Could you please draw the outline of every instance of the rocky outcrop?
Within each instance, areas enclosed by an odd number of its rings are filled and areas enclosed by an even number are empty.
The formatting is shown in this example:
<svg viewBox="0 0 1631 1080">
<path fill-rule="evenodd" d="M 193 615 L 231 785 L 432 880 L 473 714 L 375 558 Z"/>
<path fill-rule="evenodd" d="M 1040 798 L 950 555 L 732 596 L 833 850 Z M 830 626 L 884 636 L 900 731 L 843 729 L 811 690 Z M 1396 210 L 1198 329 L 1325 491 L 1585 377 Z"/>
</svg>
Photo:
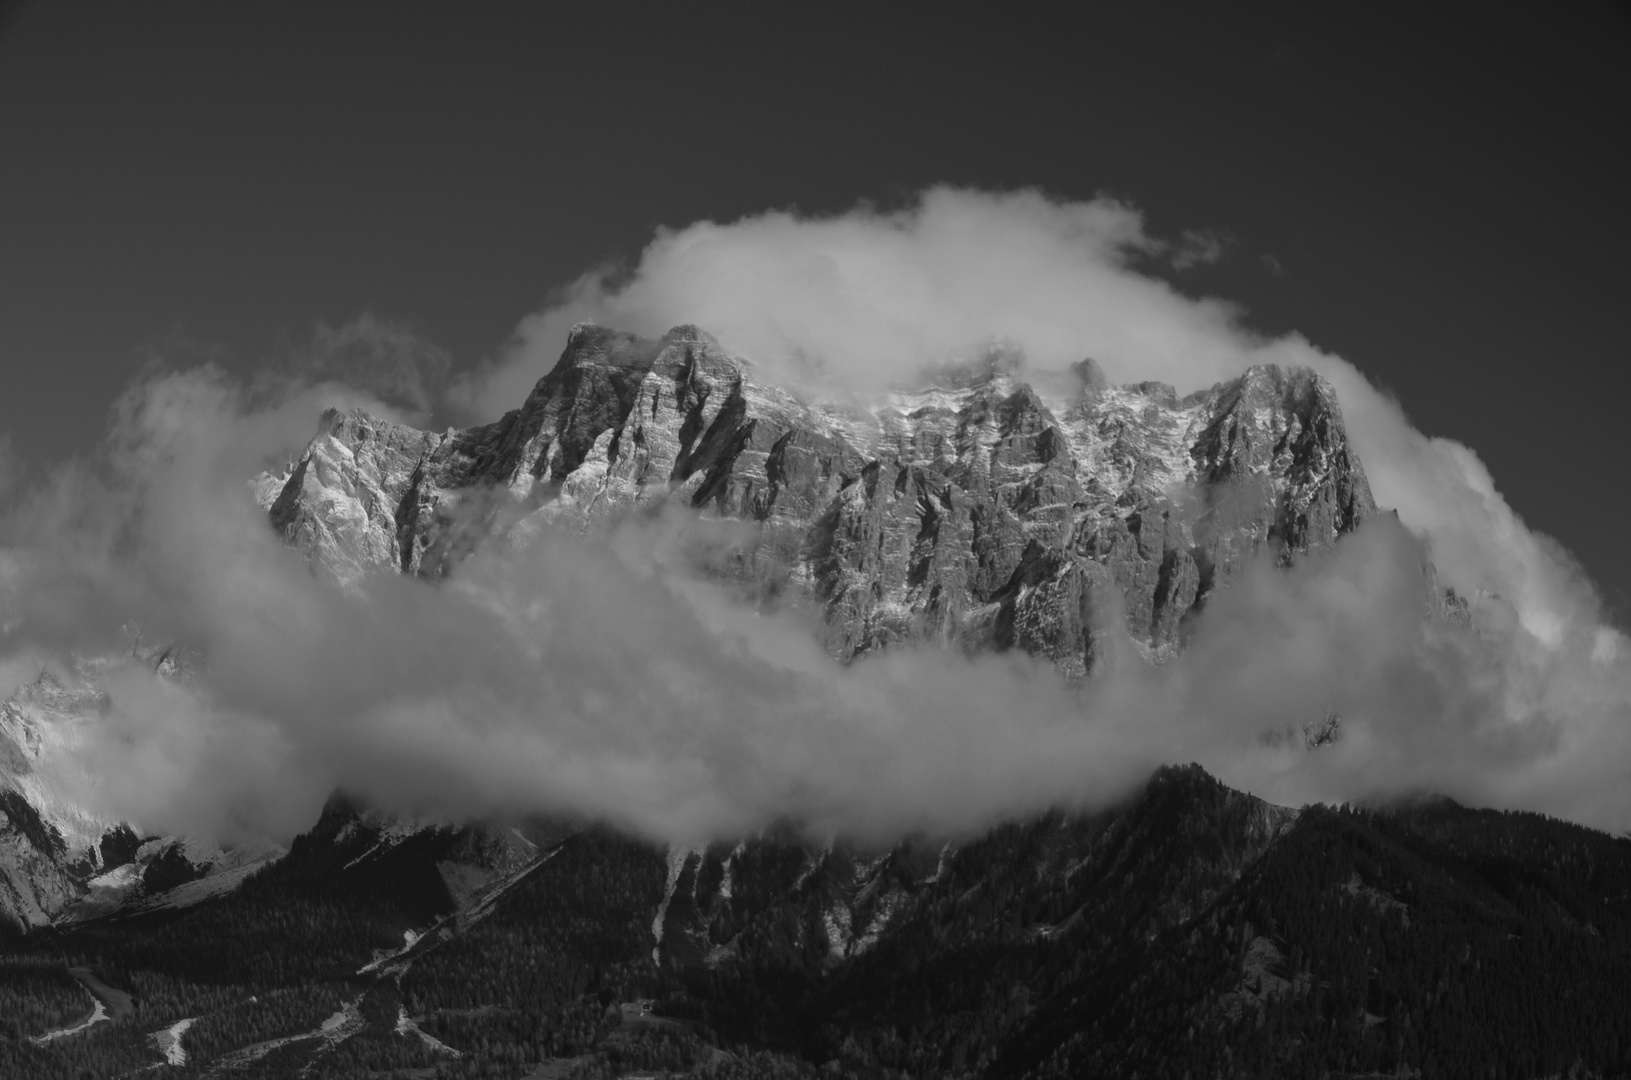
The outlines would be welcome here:
<svg viewBox="0 0 1631 1080">
<path fill-rule="evenodd" d="M 196 865 L 188 856 L 184 845 L 179 842 L 171 842 L 163 845 L 146 863 L 140 879 L 147 894 L 156 894 L 205 876 L 211 864 Z"/>
<path fill-rule="evenodd" d="M 1347 441 L 1333 387 L 1311 370 L 1258 366 L 1229 382 L 1182 398 L 1163 383 L 1111 387 L 1091 360 L 1077 366 L 1080 390 L 1067 400 L 1047 399 L 1021 379 L 1018 357 L 998 351 L 978 363 L 940 370 L 928 388 L 859 405 L 806 401 L 759 379 L 752 364 L 688 325 L 654 341 L 580 324 L 559 360 L 519 409 L 484 427 L 435 435 L 353 413 L 324 415 L 319 434 L 285 474 L 256 481 L 274 526 L 324 572 L 351 584 L 382 568 L 425 576 L 444 575 L 477 544 L 514 542 L 545 526 L 583 530 L 618 514 L 669 503 L 755 524 L 757 537 L 732 570 L 769 595 L 791 590 L 822 605 L 830 651 L 846 659 L 898 641 L 927 639 L 968 648 L 1021 648 L 1049 658 L 1072 675 L 1085 674 L 1125 642 L 1154 659 L 1181 645 L 1186 620 L 1216 587 L 1264 551 L 1282 564 L 1328 547 L 1376 511 L 1361 465 Z"/>
<path fill-rule="evenodd" d="M 78 895 L 77 885 L 62 865 L 65 848 L 61 835 L 41 818 L 33 806 L 15 790 L 0 791 L 0 924 L 19 930 L 47 924 L 53 915 Z"/>
<path fill-rule="evenodd" d="M 97 722 L 108 699 L 87 681 L 61 680 L 47 670 L 0 702 L 0 920 L 24 928 L 44 925 L 83 893 L 83 879 L 94 872 L 103 830 L 112 826 L 74 804 L 64 793 L 73 787 L 69 757 L 87 725 Z"/>
<path fill-rule="evenodd" d="M 111 664 L 130 664 L 161 678 L 187 678 L 199 661 L 183 649 L 144 646 L 137 637 L 125 658 L 79 663 L 69 672 L 44 671 L 0 702 L 0 926 L 24 930 L 105 914 L 137 904 L 157 904 L 179 886 L 209 878 L 210 883 L 185 902 L 194 902 L 240 881 L 250 869 L 276 859 L 283 852 L 274 844 L 252 844 L 223 849 L 201 838 L 143 837 L 128 824 L 104 818 L 86 809 L 75 797 L 94 781 L 85 775 L 81 752 L 112 703 L 99 681 Z"/>
</svg>

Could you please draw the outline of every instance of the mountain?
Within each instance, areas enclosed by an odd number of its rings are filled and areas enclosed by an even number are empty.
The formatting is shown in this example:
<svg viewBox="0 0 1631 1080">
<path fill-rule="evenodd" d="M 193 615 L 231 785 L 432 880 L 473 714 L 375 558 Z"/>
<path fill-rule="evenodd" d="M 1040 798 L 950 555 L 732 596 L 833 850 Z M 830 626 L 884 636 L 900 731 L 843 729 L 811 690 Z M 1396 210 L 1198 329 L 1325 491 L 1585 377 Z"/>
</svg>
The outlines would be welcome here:
<svg viewBox="0 0 1631 1080">
<path fill-rule="evenodd" d="M 615 515 L 671 504 L 755 524 L 755 540 L 733 571 L 767 596 L 791 590 L 822 606 L 829 650 L 846 659 L 900 640 L 932 639 L 971 648 L 1025 648 L 1081 676 L 1123 641 L 1156 658 L 1181 642 L 1184 619 L 1263 548 L 1283 563 L 1324 550 L 1377 511 L 1360 462 L 1349 446 L 1332 386 L 1312 370 L 1257 366 L 1234 380 L 1182 398 L 1162 383 L 1110 387 L 1091 360 L 1078 365 L 1074 396 L 1050 401 L 1020 379 L 1017 357 L 1001 352 L 939 373 L 932 386 L 864 403 L 807 401 L 758 379 L 754 366 L 694 327 L 681 326 L 656 341 L 580 324 L 559 360 L 519 408 L 488 426 L 434 434 L 379 420 L 361 411 L 325 414 L 318 435 L 285 474 L 255 481 L 275 529 L 341 583 L 385 567 L 430 578 L 445 574 L 478 545 L 519 541 L 540 527 L 586 529 Z"/>
<path fill-rule="evenodd" d="M 1618 1076 L 1631 1074 L 1631 841 L 1535 815 L 1473 810 L 1439 798 L 1383 808 L 1279 807 L 1227 787 L 1196 766 L 1162 768 L 1124 802 L 1096 812 L 1057 811 L 959 836 L 912 835 L 881 844 L 806 835 L 794 821 L 702 846 L 661 845 L 589 820 L 526 819 L 452 823 L 387 815 L 338 794 L 288 850 L 217 850 L 189 837 L 152 837 L 76 808 L 75 739 L 100 717 L 105 664 L 141 665 L 161 679 L 200 678 L 201 657 L 134 639 L 128 655 L 39 676 L 0 707 L 0 895 L 14 927 L 0 955 L 0 1074 L 48 1078 L 179 1070 L 176 1075 L 865 1077 L 1288 1076 Z M 762 603 L 794 595 L 820 608 L 826 647 L 841 662 L 908 640 L 967 650 L 1023 648 L 1084 679 L 1108 662 L 1162 662 L 1184 647 L 1189 620 L 1252 559 L 1315 560 L 1377 511 L 1330 386 L 1310 371 L 1263 367 L 1186 398 L 1157 383 L 1112 387 L 1088 360 L 1063 398 L 1027 384 L 1019 358 L 999 350 L 878 400 L 818 401 L 776 388 L 698 329 L 680 326 L 657 341 L 584 325 L 520 408 L 487 426 L 431 434 L 357 412 L 325 414 L 316 437 L 287 469 L 252 481 L 271 526 L 339 588 L 365 589 L 373 573 L 443 578 L 476 549 L 524 543 L 540 529 L 590 530 L 671 507 L 750 524 L 751 541 L 713 569 Z M 1424 567 L 1424 611 L 1455 615 Z M 1315 724 L 1310 747 L 1341 736 L 1334 716 Z"/>
</svg>

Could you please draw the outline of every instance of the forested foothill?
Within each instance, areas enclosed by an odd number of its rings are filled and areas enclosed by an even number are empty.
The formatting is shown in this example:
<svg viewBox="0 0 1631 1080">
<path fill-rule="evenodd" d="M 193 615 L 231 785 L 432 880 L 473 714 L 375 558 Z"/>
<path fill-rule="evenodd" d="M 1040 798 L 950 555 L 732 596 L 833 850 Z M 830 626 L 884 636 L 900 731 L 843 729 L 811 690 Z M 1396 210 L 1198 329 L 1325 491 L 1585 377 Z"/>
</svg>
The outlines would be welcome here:
<svg viewBox="0 0 1631 1080">
<path fill-rule="evenodd" d="M 338 798 L 288 854 L 227 895 L 204 903 L 8 937 L 0 955 L 0 1076 L 71 1080 L 132 1074 L 357 1077 L 831 1077 L 1334 1076 L 1509 1077 L 1631 1075 L 1631 841 L 1534 814 L 1468 809 L 1441 798 L 1382 808 L 1277 808 L 1231 790 L 1195 767 L 1161 769 L 1134 799 L 1101 814 L 1049 814 L 951 844 L 919 838 L 882 852 L 808 843 L 786 828 L 743 842 L 679 852 L 584 823 L 522 822 L 504 848 L 497 831 L 423 828 L 390 837 Z M 87 1020 L 94 999 L 69 968 L 85 969 L 132 996 L 133 1012 L 38 1045 L 36 1037 Z M 178 1064 L 161 1035 L 184 1021 Z"/>
</svg>

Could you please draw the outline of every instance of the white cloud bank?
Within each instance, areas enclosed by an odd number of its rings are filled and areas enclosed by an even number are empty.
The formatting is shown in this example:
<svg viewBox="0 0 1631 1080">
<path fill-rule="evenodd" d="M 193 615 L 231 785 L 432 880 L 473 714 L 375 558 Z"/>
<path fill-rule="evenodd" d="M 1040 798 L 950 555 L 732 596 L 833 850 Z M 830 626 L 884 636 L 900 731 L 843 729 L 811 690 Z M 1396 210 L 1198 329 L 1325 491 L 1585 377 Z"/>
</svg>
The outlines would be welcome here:
<svg viewBox="0 0 1631 1080">
<path fill-rule="evenodd" d="M 865 207 L 824 219 L 772 212 L 726 224 L 707 222 L 659 232 L 632 268 L 605 268 L 579 277 L 545 310 L 524 320 L 505 356 L 455 385 L 452 396 L 468 419 L 485 421 L 518 404 L 558 357 L 571 324 L 584 320 L 655 336 L 682 322 L 700 325 L 782 381 L 865 392 L 909 380 L 924 367 L 1001 340 L 1020 344 L 1034 372 L 1062 372 L 1086 355 L 1098 360 L 1113 382 L 1164 380 L 1184 393 L 1233 377 L 1255 362 L 1313 366 L 1333 382 L 1379 505 L 1397 509 L 1410 527 L 1425 536 L 1446 580 L 1465 595 L 1497 591 L 1517 607 L 1527 627 L 1551 641 L 1599 618 L 1594 591 L 1556 545 L 1531 533 L 1502 500 L 1482 463 L 1466 446 L 1417 433 L 1397 403 L 1376 389 L 1354 366 L 1295 335 L 1268 339 L 1243 329 L 1234 306 L 1215 299 L 1193 299 L 1135 268 L 1142 259 L 1194 260 L 1196 244 L 1190 237 L 1171 244 L 1148 236 L 1138 211 L 1118 201 L 1062 202 L 1030 190 L 1000 195 L 938 187 L 904 210 L 880 212 Z"/>
<path fill-rule="evenodd" d="M 153 828 L 303 828 L 335 783 L 404 809 L 452 813 L 573 808 L 673 839 L 743 832 L 780 815 L 847 831 L 958 830 L 1055 804 L 1112 799 L 1158 762 L 1199 760 L 1233 783 L 1280 799 L 1363 798 L 1432 788 L 1478 802 L 1542 809 L 1617 829 L 1631 823 L 1631 657 L 1575 564 L 1511 513 L 1471 450 L 1421 435 L 1354 367 L 1296 337 L 1267 340 L 1243 331 L 1227 304 L 1193 300 L 1135 269 L 1139 259 L 1194 257 L 1148 237 L 1135 210 L 1110 200 L 1063 204 L 1037 195 L 933 190 L 905 211 L 806 219 L 781 213 L 660 233 L 630 272 L 588 274 L 521 326 L 506 356 L 453 386 L 455 402 L 481 420 L 519 404 L 580 318 L 653 334 L 694 321 L 781 379 L 865 392 L 1000 337 L 1020 345 L 1040 378 L 1091 354 L 1118 380 L 1158 378 L 1192 390 L 1262 362 L 1311 364 L 1332 380 L 1380 504 L 1399 508 L 1403 527 L 1379 520 L 1326 559 L 1287 572 L 1258 566 L 1210 603 L 1189 653 L 1158 671 L 1131 664 L 1081 687 L 1024 658 L 903 649 L 840 669 L 820 652 L 801 612 L 754 613 L 693 572 L 684 551 L 731 543 L 731 532 L 679 519 L 622 528 L 607 545 L 554 535 L 506 556 L 477 554 L 443 588 L 382 576 L 360 597 L 328 589 L 277 541 L 248 497 L 244 478 L 305 442 L 320 406 L 356 391 L 289 378 L 246 389 L 209 367 L 156 376 L 131 389 L 117 414 L 105 469 L 63 468 L 14 508 L 0 543 L 0 657 L 105 652 L 125 618 L 203 649 L 211 673 L 192 687 L 131 675 L 116 679 L 103 737 L 88 750 L 103 785 L 80 795 Z M 420 413 L 430 384 L 380 358 L 441 369 L 439 357 L 378 326 L 330 333 L 363 362 L 367 385 Z M 1477 633 L 1422 622 L 1420 564 L 1425 552 L 1460 592 L 1500 594 L 1479 604 Z M 1314 753 L 1262 746 L 1260 735 L 1336 709 L 1344 715 L 1343 741 Z"/>
</svg>

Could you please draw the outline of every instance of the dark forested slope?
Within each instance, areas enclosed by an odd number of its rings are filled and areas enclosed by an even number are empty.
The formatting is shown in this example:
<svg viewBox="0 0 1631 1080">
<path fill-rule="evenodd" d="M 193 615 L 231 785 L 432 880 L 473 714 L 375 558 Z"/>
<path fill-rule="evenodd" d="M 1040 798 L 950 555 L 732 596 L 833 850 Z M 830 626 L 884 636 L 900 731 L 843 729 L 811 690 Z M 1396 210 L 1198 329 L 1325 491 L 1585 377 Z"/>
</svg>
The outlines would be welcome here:
<svg viewBox="0 0 1631 1080">
<path fill-rule="evenodd" d="M 13 942 L 0 969 L 0 1001 L 30 1000 L 0 1032 L 0 1075 L 111 1076 L 167 1060 L 157 1034 L 188 1018 L 175 1076 L 231 1065 L 252 1074 L 511 1076 L 611 1076 L 639 1070 L 710 1076 L 1331 1076 L 1399 1073 L 1426 1076 L 1627 1075 L 1631 1058 L 1631 842 L 1535 815 L 1467 809 L 1441 799 L 1385 809 L 1271 807 L 1188 767 L 1163 769 L 1126 804 L 1095 814 L 1055 813 L 952 843 L 919 839 L 882 851 L 805 843 L 790 830 L 695 850 L 666 849 L 598 827 L 535 821 L 518 830 L 393 829 L 339 800 L 283 860 L 233 894 L 192 909 L 102 920 Z M 63 974 L 82 964 L 135 995 L 135 1014 L 37 1047 L 26 1036 L 80 1019 L 90 1006 Z"/>
</svg>

